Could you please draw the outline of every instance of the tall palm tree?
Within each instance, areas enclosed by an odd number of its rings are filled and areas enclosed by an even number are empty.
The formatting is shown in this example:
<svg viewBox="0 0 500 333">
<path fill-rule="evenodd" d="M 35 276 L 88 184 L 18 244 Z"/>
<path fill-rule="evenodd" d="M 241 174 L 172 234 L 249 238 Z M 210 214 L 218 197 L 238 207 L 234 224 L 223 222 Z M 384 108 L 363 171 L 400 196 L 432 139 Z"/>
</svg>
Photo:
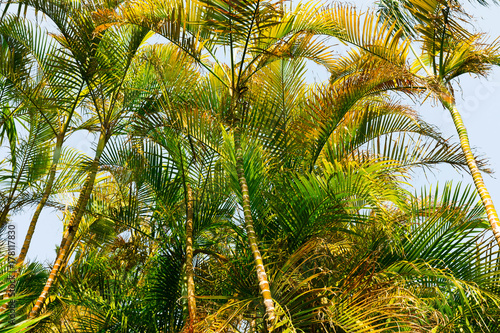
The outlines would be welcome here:
<svg viewBox="0 0 500 333">
<path fill-rule="evenodd" d="M 61 267 L 67 259 L 68 251 L 76 234 L 92 191 L 98 170 L 100 158 L 107 142 L 119 124 L 120 112 L 128 107 L 122 101 L 122 88 L 127 77 L 129 67 L 137 49 L 142 43 L 147 31 L 143 29 L 130 29 L 114 30 L 101 35 L 94 34 L 94 25 L 91 14 L 100 5 L 107 5 L 97 3 L 49 2 L 35 0 L 23 2 L 46 15 L 55 23 L 60 34 L 57 40 L 71 61 L 65 64 L 71 65 L 72 78 L 76 81 L 74 86 L 80 87 L 77 94 L 83 89 L 81 82 L 85 85 L 84 95 L 88 103 L 86 107 L 93 116 L 81 128 L 95 129 L 99 132 L 94 160 L 89 164 L 88 174 L 72 213 L 70 221 L 64 233 L 57 257 L 46 285 L 31 313 L 31 317 L 37 316 Z"/>
<path fill-rule="evenodd" d="M 43 193 L 30 222 L 26 236 L 18 258 L 18 265 L 22 265 L 25 259 L 40 215 L 49 198 L 56 181 L 56 174 L 63 150 L 63 143 L 72 123 L 75 112 L 81 101 L 84 86 L 84 82 L 81 78 L 72 76 L 70 60 L 65 54 L 60 52 L 54 45 L 55 41 L 51 39 L 38 27 L 33 27 L 29 21 L 16 17 L 8 17 L 2 21 L 1 30 L 6 36 L 25 48 L 36 62 L 37 74 L 44 79 L 39 84 L 38 90 L 14 79 L 16 93 L 21 96 L 25 105 L 41 115 L 50 127 L 55 138 L 55 146 L 53 147 L 52 160 L 43 189 Z M 4 73 L 6 78 L 17 74 L 9 72 Z"/>
<path fill-rule="evenodd" d="M 500 220 L 488 190 L 485 185 L 479 168 L 470 146 L 468 134 L 460 114 L 457 108 L 452 84 L 455 79 L 464 74 L 474 74 L 478 76 L 486 76 L 492 65 L 498 65 L 500 56 L 499 49 L 500 45 L 496 42 L 491 44 L 486 42 L 484 35 L 468 32 L 460 21 L 464 19 L 463 10 L 458 2 L 453 1 L 437 2 L 413 1 L 401 1 L 396 8 L 383 0 L 380 4 L 382 13 L 391 21 L 400 26 L 421 43 L 421 54 L 415 54 L 418 62 L 414 66 L 414 71 L 423 70 L 426 75 L 427 87 L 441 103 L 443 107 L 449 111 L 458 134 L 463 152 L 467 159 L 467 163 L 476 188 L 485 207 L 492 230 L 500 247 Z"/>
<path fill-rule="evenodd" d="M 151 140 L 163 148 L 177 169 L 179 181 L 184 192 L 182 200 L 185 208 L 184 223 L 185 227 L 181 231 L 177 225 L 170 225 L 168 230 L 181 239 L 177 240 L 160 232 L 158 238 L 169 239 L 175 243 L 184 243 L 184 258 L 187 299 L 188 319 L 186 325 L 187 331 L 193 332 L 198 319 L 195 292 L 195 285 L 194 262 L 196 251 L 203 251 L 198 244 L 203 238 L 202 234 L 207 231 L 222 218 L 231 219 L 233 201 L 228 199 L 227 187 L 223 186 L 224 182 L 217 171 L 218 158 L 217 154 L 200 143 L 196 137 L 191 136 L 191 131 L 198 132 L 198 128 L 190 126 L 187 131 L 185 126 L 191 121 L 190 108 L 195 106 L 187 103 L 183 89 L 175 88 L 178 92 L 171 90 L 172 78 L 178 81 L 177 71 L 171 68 L 169 58 L 177 59 L 177 66 L 184 74 L 179 75 L 184 79 L 180 86 L 199 83 L 191 80 L 199 77 L 189 70 L 192 65 L 190 59 L 171 47 L 166 46 L 163 48 L 155 47 L 149 57 L 152 62 L 145 67 L 155 67 L 155 81 L 160 83 L 161 97 L 155 101 L 156 107 L 138 111 L 138 116 L 134 124 L 134 135 L 140 135 L 139 140 Z M 168 209 L 167 200 L 162 203 L 158 202 L 164 209 Z M 204 136 L 210 136 L 210 133 L 203 133 Z M 215 185 L 216 180 L 219 184 Z"/>
<path fill-rule="evenodd" d="M 468 169 L 472 176 L 476 187 L 487 212 L 491 227 L 500 245 L 500 228 L 499 219 L 490 196 L 483 181 L 480 171 L 481 163 L 477 162 L 471 150 L 467 133 L 454 99 L 452 85 L 454 79 L 465 73 L 480 75 L 485 75 L 491 66 L 498 63 L 498 43 L 489 44 L 481 41 L 481 35 L 472 34 L 465 30 L 457 20 L 462 11 L 458 2 L 449 2 L 408 0 L 399 2 L 381 2 L 382 13 L 378 16 L 368 12 L 364 17 L 348 6 L 339 6 L 325 9 L 316 15 L 313 11 L 305 9 L 311 19 L 308 29 L 317 33 L 336 37 L 357 47 L 343 60 L 346 70 L 343 75 L 348 75 L 354 71 L 366 68 L 365 64 L 383 63 L 385 68 L 396 75 L 411 79 L 415 83 L 406 87 L 427 92 L 439 101 L 450 112 L 459 136 L 462 151 L 467 161 Z M 411 34 L 421 42 L 420 55 L 414 47 Z M 391 90 L 401 90 L 404 86 L 396 85 Z M 416 59 L 411 63 L 410 51 Z"/>
<path fill-rule="evenodd" d="M 233 132 L 235 149 L 235 167 L 237 172 L 248 240 L 253 253 L 259 283 L 269 322 L 275 321 L 274 306 L 264 265 L 259 249 L 250 207 L 250 200 L 247 181 L 244 173 L 243 154 L 241 142 L 242 129 L 240 122 L 246 111 L 246 103 L 244 96 L 247 81 L 265 62 L 265 52 L 253 53 L 259 45 L 267 49 L 272 48 L 277 40 L 267 35 L 266 29 L 279 23 L 281 1 L 271 2 L 262 2 L 258 0 L 234 3 L 227 1 L 199 3 L 189 2 L 154 3 L 161 12 L 168 13 L 166 18 L 156 15 L 150 3 L 133 2 L 123 7 L 119 17 L 122 22 L 140 25 L 149 28 L 165 37 L 190 55 L 204 68 L 213 73 L 223 86 L 224 93 L 229 99 L 226 110 L 217 110 L 225 113 L 226 123 Z M 230 68 L 221 67 L 223 76 L 217 75 L 208 63 L 201 58 L 203 51 L 213 54 L 216 46 L 222 46 L 228 49 L 230 60 Z M 109 12 L 102 12 L 103 18 L 109 22 Z M 191 24 L 187 22 L 204 22 L 208 25 Z"/>
</svg>

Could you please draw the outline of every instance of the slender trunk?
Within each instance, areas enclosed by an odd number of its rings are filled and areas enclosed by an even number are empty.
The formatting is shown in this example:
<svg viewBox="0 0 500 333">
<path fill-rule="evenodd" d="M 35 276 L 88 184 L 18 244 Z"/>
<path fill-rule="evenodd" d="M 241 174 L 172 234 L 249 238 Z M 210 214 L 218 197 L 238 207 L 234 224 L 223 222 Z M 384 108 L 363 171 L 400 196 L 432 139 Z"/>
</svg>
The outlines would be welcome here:
<svg viewBox="0 0 500 333">
<path fill-rule="evenodd" d="M 468 135 L 460 113 L 458 111 L 454 102 L 449 102 L 441 98 L 442 103 L 450 112 L 455 126 L 459 136 L 461 147 L 466 159 L 468 167 L 472 175 L 475 186 L 476 187 L 486 211 L 488 219 L 497 242 L 500 248 L 500 221 L 489 192 L 486 187 L 479 169 L 470 147 Z"/>
<path fill-rule="evenodd" d="M 275 309 L 265 268 L 258 246 L 253 220 L 251 213 L 249 192 L 245 175 L 244 170 L 243 154 L 241 144 L 241 135 L 239 126 L 236 126 L 234 133 L 236 168 L 240 187 L 242 194 L 242 202 L 246 229 L 250 247 L 252 251 L 256 268 L 261 292 L 267 315 L 267 325 L 270 326 L 275 319 Z"/>
<path fill-rule="evenodd" d="M 95 156 L 82 190 L 78 199 L 77 204 L 73 210 L 71 218 L 60 245 L 56 260 L 45 286 L 35 305 L 30 312 L 30 318 L 36 317 L 41 309 L 55 280 L 59 274 L 61 266 L 63 266 L 70 248 L 73 240 L 76 234 L 87 204 L 90 198 L 93 189 L 94 183 L 97 173 L 100 158 L 105 146 L 107 140 L 105 132 L 101 132 L 97 147 Z"/>
<path fill-rule="evenodd" d="M 7 223 L 7 218 L 10 207 L 10 205 L 7 205 L 0 214 L 0 229 L 4 227 Z"/>
<path fill-rule="evenodd" d="M 50 168 L 48 177 L 47 181 L 42 198 L 38 205 L 32 218 L 22 247 L 17 261 L 17 266 L 19 267 L 23 264 L 27 254 L 35 229 L 38 219 L 51 193 L 56 174 L 58 164 L 61 154 L 62 147 L 64 139 L 64 136 L 60 134 L 57 138 L 54 154 L 52 160 L 52 164 Z"/>
<path fill-rule="evenodd" d="M 186 185 L 187 195 L 187 209 L 186 232 L 186 265 L 187 287 L 188 301 L 189 323 L 189 327 L 188 332 L 190 333 L 194 332 L 194 326 L 196 319 L 196 310 L 195 287 L 194 279 L 193 260 L 193 218 L 194 214 L 193 209 L 193 197 L 192 190 L 189 184 Z"/>
</svg>

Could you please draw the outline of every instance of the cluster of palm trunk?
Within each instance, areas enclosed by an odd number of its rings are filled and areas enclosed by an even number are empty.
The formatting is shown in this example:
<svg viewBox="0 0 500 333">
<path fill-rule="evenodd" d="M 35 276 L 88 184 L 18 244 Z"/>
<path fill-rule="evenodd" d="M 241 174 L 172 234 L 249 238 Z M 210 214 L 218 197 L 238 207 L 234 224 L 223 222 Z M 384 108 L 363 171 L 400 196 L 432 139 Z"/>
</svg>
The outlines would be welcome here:
<svg viewBox="0 0 500 333">
<path fill-rule="evenodd" d="M 14 270 L 1 276 L 3 282 L 12 273 L 17 280 L 16 296 L 4 292 L 0 301 L 0 332 L 17 332 L 29 327 L 34 332 L 494 332 L 500 326 L 499 219 L 479 171 L 488 171 L 473 154 L 453 95 L 452 82 L 462 74 L 484 75 L 500 61 L 499 44 L 487 44 L 480 35 L 469 33 L 457 23 L 465 17 L 456 1 L 380 1 L 378 12 L 358 13 L 354 7 L 338 3 L 323 8 L 314 3 L 249 0 L 144 0 L 125 1 L 21 0 L 3 5 L 0 26 L 0 112 L 1 140 L 8 153 L 0 168 L 0 228 L 6 229 L 12 214 L 36 206 Z M 55 262 L 47 269 L 40 264 L 25 262 L 35 228 L 44 228 L 40 213 L 49 207 L 58 211 L 65 225 Z M 472 174 L 474 186 L 448 183 L 415 192 L 409 186 L 412 174 L 443 163 Z M 436 128 L 421 119 L 412 106 L 404 105 L 401 100 L 417 102 L 431 98 L 450 113 L 458 131 L 459 143 L 444 138 Z M 68 138 L 81 136 L 83 131 L 95 139 L 92 151 L 78 151 L 67 144 Z M 309 63 L 314 62 L 330 74 L 327 82 L 308 83 Z M 335 42 L 339 40 L 353 47 L 345 56 L 334 56 Z M 7 305 L 16 299 L 16 327 L 8 320 Z"/>
</svg>

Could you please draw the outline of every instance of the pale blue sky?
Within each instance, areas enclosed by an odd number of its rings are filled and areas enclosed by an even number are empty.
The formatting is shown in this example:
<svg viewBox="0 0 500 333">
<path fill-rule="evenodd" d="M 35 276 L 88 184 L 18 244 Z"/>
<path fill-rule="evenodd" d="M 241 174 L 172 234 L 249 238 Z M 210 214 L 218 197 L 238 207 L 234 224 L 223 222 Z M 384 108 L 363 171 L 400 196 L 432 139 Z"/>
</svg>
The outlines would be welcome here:
<svg viewBox="0 0 500 333">
<path fill-rule="evenodd" d="M 500 209 L 500 169 L 500 151 L 499 147 L 500 139 L 500 68 L 495 68 L 488 79 L 480 79 L 463 76 L 460 81 L 461 90 L 457 90 L 456 95 L 458 107 L 462 115 L 470 137 L 471 145 L 477 148 L 477 152 L 488 158 L 492 168 L 498 172 L 494 177 L 484 175 L 486 184 L 498 209 Z M 31 260 L 35 259 L 50 264 L 55 258 L 55 245 L 60 243 L 62 235 L 62 222 L 56 213 L 51 208 L 46 208 L 42 214 L 37 227 L 28 256 Z M 487 32 L 493 39 L 500 35 L 500 6 L 484 7 L 467 3 L 464 5 L 468 13 L 474 15 L 476 20 L 475 25 L 478 31 Z M 454 136 L 457 141 L 456 132 L 451 119 L 449 113 L 439 106 L 432 107 L 428 102 L 424 106 L 415 106 L 424 119 L 438 127 L 446 137 Z M 471 183 L 470 175 L 463 173 L 459 173 L 450 167 L 444 167 L 427 174 L 428 179 L 422 175 L 416 176 L 413 183 L 419 185 L 438 182 L 443 183 L 448 180 L 462 181 L 466 183 Z M 18 251 L 22 244 L 34 207 L 13 217 L 13 222 L 17 228 L 17 239 Z M 91 136 L 83 134 L 69 140 L 68 144 L 83 151 L 89 152 L 93 140 Z M 363 9 L 367 9 L 366 4 L 373 3 L 370 1 L 357 1 L 352 3 Z M 326 78 L 325 73 L 311 73 L 311 77 L 320 78 Z"/>
</svg>

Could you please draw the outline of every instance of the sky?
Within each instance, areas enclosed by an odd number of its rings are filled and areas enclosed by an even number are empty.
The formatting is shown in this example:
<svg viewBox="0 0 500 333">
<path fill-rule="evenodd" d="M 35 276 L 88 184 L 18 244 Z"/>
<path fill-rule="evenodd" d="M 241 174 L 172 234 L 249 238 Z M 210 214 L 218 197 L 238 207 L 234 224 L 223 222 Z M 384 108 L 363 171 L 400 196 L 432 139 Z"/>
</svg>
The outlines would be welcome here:
<svg viewBox="0 0 500 333">
<path fill-rule="evenodd" d="M 471 146 L 475 148 L 475 152 L 489 160 L 489 166 L 498 173 L 491 175 L 484 175 L 484 180 L 498 209 L 500 208 L 500 68 L 495 68 L 487 78 L 476 78 L 463 76 L 456 87 L 456 97 L 458 109 L 461 113 L 469 135 Z M 50 208 L 45 208 L 41 216 L 27 258 L 50 265 L 55 258 L 55 246 L 60 243 L 63 233 L 61 215 Z M 474 25 L 478 31 L 486 32 L 492 40 L 500 35 L 500 5 L 492 5 L 485 7 L 470 3 L 464 3 L 465 11 L 475 17 Z M 444 137 L 449 137 L 457 143 L 456 131 L 449 113 L 439 106 L 427 102 L 422 105 L 413 105 L 424 119 L 435 126 L 442 132 Z M 423 173 L 418 171 L 411 182 L 417 186 L 440 183 L 450 180 L 471 184 L 472 180 L 470 175 L 464 172 L 460 173 L 450 167 L 440 167 L 431 172 Z M 13 216 L 12 224 L 16 226 L 17 250 L 21 248 L 34 208 L 33 207 Z M 90 152 L 94 139 L 92 135 L 80 134 L 68 140 L 66 144 L 85 152 Z M 328 78 L 327 73 L 318 71 L 315 66 L 309 75 L 310 80 Z M 373 1 L 362 1 L 349 2 L 362 10 L 366 10 Z M 0 149 L 0 160 L 5 156 Z"/>
</svg>

